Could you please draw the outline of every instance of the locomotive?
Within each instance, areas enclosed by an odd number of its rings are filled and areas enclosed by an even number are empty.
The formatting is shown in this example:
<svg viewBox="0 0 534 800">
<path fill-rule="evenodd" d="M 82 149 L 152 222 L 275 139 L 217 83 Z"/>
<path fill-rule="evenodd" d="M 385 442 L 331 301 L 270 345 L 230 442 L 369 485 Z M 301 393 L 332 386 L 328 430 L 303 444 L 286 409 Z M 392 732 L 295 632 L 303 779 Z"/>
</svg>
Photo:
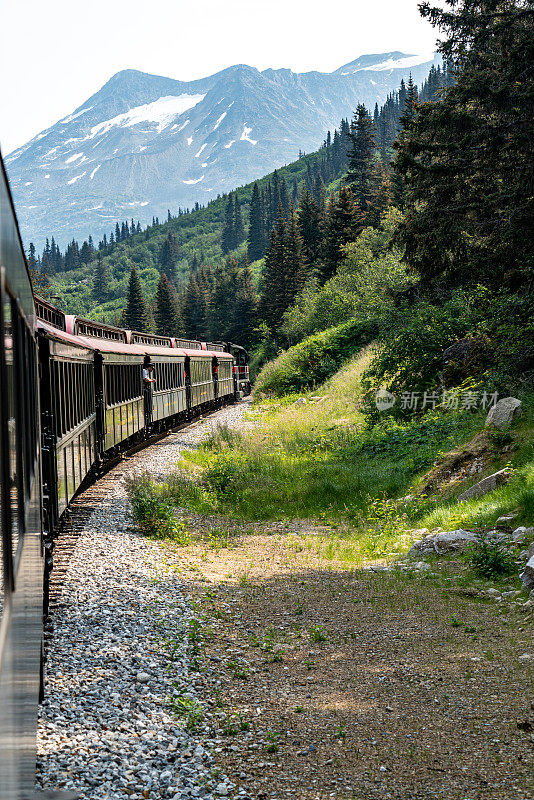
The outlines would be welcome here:
<svg viewBox="0 0 534 800">
<path fill-rule="evenodd" d="M 155 435 L 251 392 L 247 350 L 231 343 L 193 341 L 128 330 L 66 314 L 44 299 L 34 296 L 5 169 L 0 156 L 0 556 L 2 569 L 0 582 L 0 800 L 26 800 L 35 794 L 35 740 L 38 706 L 43 690 L 43 620 L 47 610 L 49 577 L 54 540 L 72 500 L 90 475 L 97 477 L 109 459 Z M 156 383 L 144 380 L 150 364 Z M 49 798 L 62 796 L 50 791 Z"/>
</svg>

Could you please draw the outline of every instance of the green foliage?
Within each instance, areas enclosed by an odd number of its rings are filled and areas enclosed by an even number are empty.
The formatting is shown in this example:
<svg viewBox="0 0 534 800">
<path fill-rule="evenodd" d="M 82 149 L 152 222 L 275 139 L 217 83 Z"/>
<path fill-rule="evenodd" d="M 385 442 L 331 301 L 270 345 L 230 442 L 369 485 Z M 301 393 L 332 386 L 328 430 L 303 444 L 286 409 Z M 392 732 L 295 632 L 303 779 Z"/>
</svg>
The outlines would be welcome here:
<svg viewBox="0 0 534 800">
<path fill-rule="evenodd" d="M 430 466 L 435 461 L 437 453 L 446 452 L 460 438 L 470 431 L 481 427 L 482 419 L 480 415 L 469 417 L 469 413 L 436 412 L 427 413 L 423 418 L 414 417 L 401 424 L 388 416 L 373 426 L 369 431 L 361 448 L 362 452 L 378 458 L 386 458 L 403 463 L 404 468 L 412 474 Z"/>
<path fill-rule="evenodd" d="M 127 488 L 130 501 L 132 505 L 135 520 L 142 533 L 151 538 L 166 540 L 169 539 L 181 545 L 189 543 L 189 537 L 184 527 L 183 522 L 176 517 L 174 506 L 161 496 L 161 488 L 152 482 L 148 474 L 129 480 Z"/>
<path fill-rule="evenodd" d="M 154 317 L 156 333 L 165 336 L 179 336 L 184 335 L 183 324 L 180 312 L 178 299 L 175 291 L 170 283 L 166 273 L 162 271 L 155 296 L 154 309 Z"/>
<path fill-rule="evenodd" d="M 451 388 L 442 355 L 448 347 L 468 337 L 473 344 L 472 351 L 463 368 L 463 373 L 453 372 L 457 383 L 464 381 L 478 384 L 489 393 L 494 391 L 511 392 L 534 385 L 534 325 L 531 312 L 531 299 L 527 293 L 521 297 L 509 294 L 504 288 L 496 293 L 480 286 L 471 290 L 459 289 L 440 303 L 424 299 L 417 302 L 402 301 L 382 314 L 379 341 L 380 345 L 365 377 L 365 385 L 370 389 L 385 387 L 400 397 L 403 392 L 441 391 L 442 387 Z M 378 416 L 374 402 L 374 393 L 370 390 L 366 410 L 370 420 L 377 420 Z M 402 410 L 397 402 L 391 413 L 402 415 Z"/>
<path fill-rule="evenodd" d="M 316 282 L 309 282 L 296 302 L 284 315 L 281 329 L 289 341 L 294 343 L 313 333 L 341 323 L 351 318 L 364 320 L 381 317 L 392 309 L 394 295 L 412 284 L 399 251 L 392 243 L 392 237 L 401 216 L 397 209 L 391 208 L 381 216 L 380 226 L 365 228 L 355 241 L 342 247 L 343 257 L 335 276 L 319 288 Z"/>
<path fill-rule="evenodd" d="M 140 280 L 135 266 L 131 266 L 128 289 L 127 302 L 123 318 L 123 323 L 126 328 L 137 331 L 145 331 L 149 330 L 149 315 Z"/>
<path fill-rule="evenodd" d="M 437 288 L 481 283 L 496 287 L 506 285 L 512 290 L 520 285 L 532 291 L 534 239 L 532 188 L 532 139 L 534 132 L 532 64 L 534 33 L 534 15 L 531 3 L 520 0 L 480 0 L 448 0 L 439 7 L 432 7 L 428 1 L 421 4 L 422 14 L 446 35 L 439 50 L 453 65 L 455 80 L 435 103 L 422 105 L 398 139 L 396 165 L 405 187 L 405 217 L 400 230 L 400 240 L 406 249 L 406 259 L 421 276 L 426 286 Z"/>
<path fill-rule="evenodd" d="M 306 390 L 323 382 L 335 373 L 345 361 L 374 338 L 377 332 L 377 326 L 374 321 L 357 322 L 353 321 L 314 335 L 283 353 L 263 368 L 255 382 L 256 391 L 281 396 L 288 393 Z"/>
<path fill-rule="evenodd" d="M 518 570 L 512 552 L 504 547 L 498 542 L 484 534 L 479 534 L 476 543 L 469 548 L 466 554 L 466 560 L 477 577 L 489 579 L 512 575 Z"/>
<path fill-rule="evenodd" d="M 221 431 L 196 453 L 189 456 L 173 489 L 172 499 L 204 513 L 223 513 L 251 519 L 290 517 L 345 519 L 365 528 L 364 547 L 374 553 L 390 552 L 391 545 L 405 528 L 406 516 L 416 518 L 423 512 L 419 504 L 387 499 L 407 492 L 413 479 L 438 458 L 443 449 L 468 440 L 484 423 L 480 415 L 456 412 L 429 413 L 423 420 L 417 418 L 401 423 L 387 417 L 371 430 L 365 429 L 355 408 L 360 389 L 357 378 L 367 361 L 364 354 L 349 364 L 320 390 L 322 400 L 295 407 L 290 398 L 260 406 L 257 412 L 261 423 L 256 432 L 245 435 Z"/>
<path fill-rule="evenodd" d="M 184 720 L 186 729 L 192 732 L 200 730 L 202 726 L 203 716 L 203 710 L 200 702 L 196 699 L 189 698 L 176 694 L 170 697 L 170 705 L 175 714 Z"/>
</svg>

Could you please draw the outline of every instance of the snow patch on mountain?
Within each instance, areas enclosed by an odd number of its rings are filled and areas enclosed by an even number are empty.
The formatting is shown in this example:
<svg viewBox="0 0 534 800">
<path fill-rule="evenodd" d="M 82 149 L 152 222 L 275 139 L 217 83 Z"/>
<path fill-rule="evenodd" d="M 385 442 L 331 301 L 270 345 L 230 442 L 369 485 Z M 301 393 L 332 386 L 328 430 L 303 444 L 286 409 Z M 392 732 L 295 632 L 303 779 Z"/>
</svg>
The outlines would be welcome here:
<svg viewBox="0 0 534 800">
<path fill-rule="evenodd" d="M 84 153 L 78 153 L 71 156 L 67 159 L 65 160 L 65 164 L 69 164 L 81 158 L 85 158 Z"/>
<path fill-rule="evenodd" d="M 115 126 L 130 127 L 145 122 L 158 124 L 158 133 L 162 132 L 178 116 L 194 107 L 204 99 L 205 94 L 182 94 L 178 96 L 166 96 L 150 103 L 137 106 L 122 114 L 93 126 L 87 139 L 106 133 Z"/>
<path fill-rule="evenodd" d="M 182 182 L 187 185 L 194 185 L 199 183 L 204 179 L 205 175 L 202 175 L 200 178 L 196 179 L 183 180 Z"/>
<path fill-rule="evenodd" d="M 67 182 L 67 184 L 72 185 L 82 178 L 86 175 L 86 171 L 85 171 L 79 175 L 76 176 Z"/>
<path fill-rule="evenodd" d="M 100 169 L 101 165 L 100 163 L 96 168 L 94 168 L 90 174 L 90 178 L 92 181 L 97 171 Z"/>
<path fill-rule="evenodd" d="M 252 132 L 252 128 L 248 127 L 244 123 L 243 131 L 240 137 L 241 142 L 242 141 L 248 141 L 250 144 L 255 145 L 257 144 L 257 140 L 254 140 L 250 138 L 250 133 Z"/>
<path fill-rule="evenodd" d="M 227 114 L 226 110 L 218 119 L 213 129 L 213 131 L 216 131 L 220 125 L 227 115 Z"/>
<path fill-rule="evenodd" d="M 352 70 L 341 72 L 342 77 L 343 76 L 369 71 L 377 72 L 398 69 L 404 69 L 422 64 L 432 60 L 433 55 L 414 55 L 410 56 L 405 56 L 401 58 L 389 58 L 381 63 L 364 66 L 359 66 Z"/>
<path fill-rule="evenodd" d="M 81 116 L 91 110 L 95 106 L 89 106 L 75 113 L 71 114 L 60 121 L 59 124 L 67 124 Z"/>
</svg>

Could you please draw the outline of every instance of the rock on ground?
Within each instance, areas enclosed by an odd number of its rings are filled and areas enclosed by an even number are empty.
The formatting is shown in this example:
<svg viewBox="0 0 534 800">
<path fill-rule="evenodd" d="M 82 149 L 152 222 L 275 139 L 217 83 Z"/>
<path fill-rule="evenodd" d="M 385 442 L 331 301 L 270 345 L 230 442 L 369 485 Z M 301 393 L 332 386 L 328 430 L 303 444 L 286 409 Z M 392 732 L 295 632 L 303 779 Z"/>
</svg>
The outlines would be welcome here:
<svg viewBox="0 0 534 800">
<path fill-rule="evenodd" d="M 520 577 L 521 577 L 524 587 L 528 590 L 534 588 L 534 555 L 532 555 L 526 565 L 523 572 Z"/>
<path fill-rule="evenodd" d="M 461 501 L 481 497 L 507 482 L 510 476 L 510 470 L 505 468 L 484 478 L 459 495 L 458 500 Z"/>
<path fill-rule="evenodd" d="M 442 554 L 448 552 L 461 550 L 476 541 L 476 534 L 460 529 L 452 531 L 438 533 L 432 536 L 427 536 L 420 541 L 414 543 L 410 549 L 408 555 L 415 557 L 422 553 L 429 553 L 434 552 Z"/>
<path fill-rule="evenodd" d="M 500 400 L 491 408 L 487 416 L 485 425 L 490 425 L 501 430 L 510 425 L 513 419 L 517 416 L 521 414 L 521 401 L 513 397 L 508 397 Z"/>
</svg>

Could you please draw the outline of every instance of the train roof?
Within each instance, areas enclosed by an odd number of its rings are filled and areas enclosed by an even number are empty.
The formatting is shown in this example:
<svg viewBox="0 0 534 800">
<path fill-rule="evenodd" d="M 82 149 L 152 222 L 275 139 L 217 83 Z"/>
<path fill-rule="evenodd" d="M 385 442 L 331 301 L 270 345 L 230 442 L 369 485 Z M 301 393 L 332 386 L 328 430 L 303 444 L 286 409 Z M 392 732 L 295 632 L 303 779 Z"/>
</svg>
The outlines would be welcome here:
<svg viewBox="0 0 534 800">
<path fill-rule="evenodd" d="M 71 343 L 104 353 L 117 353 L 117 354 L 155 357 L 159 356 L 201 358 L 215 358 L 225 360 L 232 360 L 233 356 L 222 342 L 211 342 L 203 343 L 199 341 L 176 337 L 168 337 L 155 334 L 127 330 L 101 322 L 94 321 L 73 315 L 67 315 L 43 298 L 35 296 L 35 302 L 39 326 L 48 333 Z"/>
<path fill-rule="evenodd" d="M 48 322 L 38 318 L 36 322 L 37 331 L 45 335 L 58 341 L 93 351 L 97 349 L 92 342 L 88 341 L 87 343 L 79 337 L 70 334 L 65 331 L 58 328 Z"/>
</svg>

